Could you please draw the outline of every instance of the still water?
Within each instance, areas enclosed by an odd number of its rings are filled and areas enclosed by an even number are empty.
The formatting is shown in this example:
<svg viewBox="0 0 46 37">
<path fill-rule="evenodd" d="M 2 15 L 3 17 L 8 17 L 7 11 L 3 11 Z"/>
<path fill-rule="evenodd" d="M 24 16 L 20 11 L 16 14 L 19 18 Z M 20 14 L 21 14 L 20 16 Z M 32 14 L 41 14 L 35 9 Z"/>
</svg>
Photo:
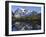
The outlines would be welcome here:
<svg viewBox="0 0 46 37">
<path fill-rule="evenodd" d="M 12 26 L 12 31 L 20 31 L 31 30 L 37 30 L 41 29 L 41 25 L 37 24 L 34 24 L 30 22 L 15 22 Z"/>
</svg>

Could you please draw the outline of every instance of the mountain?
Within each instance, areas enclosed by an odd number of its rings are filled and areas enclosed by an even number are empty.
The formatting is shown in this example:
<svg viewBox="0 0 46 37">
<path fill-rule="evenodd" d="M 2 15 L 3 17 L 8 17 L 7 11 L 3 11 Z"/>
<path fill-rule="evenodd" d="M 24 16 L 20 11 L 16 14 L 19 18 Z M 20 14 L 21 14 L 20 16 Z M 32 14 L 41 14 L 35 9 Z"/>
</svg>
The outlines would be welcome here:
<svg viewBox="0 0 46 37">
<path fill-rule="evenodd" d="M 15 14 L 11 13 L 16 17 L 27 16 L 33 16 L 31 15 L 35 16 L 33 15 L 38 15 L 40 14 L 35 11 L 32 11 L 27 9 L 21 8 L 17 8 L 14 13 Z"/>
<path fill-rule="evenodd" d="M 16 17 L 16 15 L 19 16 L 30 16 L 31 15 L 31 11 L 26 9 L 20 8 L 18 8 L 14 13 Z"/>
</svg>

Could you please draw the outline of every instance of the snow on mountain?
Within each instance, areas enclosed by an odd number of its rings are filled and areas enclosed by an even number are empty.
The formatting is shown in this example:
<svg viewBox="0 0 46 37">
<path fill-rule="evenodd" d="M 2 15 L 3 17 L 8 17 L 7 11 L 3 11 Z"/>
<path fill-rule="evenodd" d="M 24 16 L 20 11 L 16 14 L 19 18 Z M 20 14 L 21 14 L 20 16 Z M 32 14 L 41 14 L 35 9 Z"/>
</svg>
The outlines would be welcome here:
<svg viewBox="0 0 46 37">
<path fill-rule="evenodd" d="M 15 17 L 26 16 L 27 15 L 28 16 L 29 14 L 30 16 L 32 11 L 22 8 L 18 8 L 15 12 Z"/>
<path fill-rule="evenodd" d="M 29 10 L 25 13 L 28 14 L 29 14 L 33 11 Z"/>
<path fill-rule="evenodd" d="M 21 8 L 19 8 L 22 10 L 23 13 L 25 9 Z"/>
</svg>

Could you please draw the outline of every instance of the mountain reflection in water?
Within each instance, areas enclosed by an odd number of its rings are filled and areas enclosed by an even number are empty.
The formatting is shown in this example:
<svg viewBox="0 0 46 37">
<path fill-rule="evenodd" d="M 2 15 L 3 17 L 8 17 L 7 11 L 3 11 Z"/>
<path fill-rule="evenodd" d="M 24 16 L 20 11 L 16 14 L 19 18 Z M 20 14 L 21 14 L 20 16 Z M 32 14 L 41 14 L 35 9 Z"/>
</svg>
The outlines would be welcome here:
<svg viewBox="0 0 46 37">
<path fill-rule="evenodd" d="M 30 30 L 37 30 L 41 29 L 41 28 L 40 24 L 34 24 L 34 27 L 31 22 L 15 22 L 12 26 L 12 31 L 19 31 Z"/>
</svg>

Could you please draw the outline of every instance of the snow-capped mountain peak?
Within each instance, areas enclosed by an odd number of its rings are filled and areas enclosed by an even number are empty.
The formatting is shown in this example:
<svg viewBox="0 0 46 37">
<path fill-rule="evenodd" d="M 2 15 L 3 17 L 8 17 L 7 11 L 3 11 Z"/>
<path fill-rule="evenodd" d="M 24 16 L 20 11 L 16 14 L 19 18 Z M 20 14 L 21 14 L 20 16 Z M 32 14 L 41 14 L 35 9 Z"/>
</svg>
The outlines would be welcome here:
<svg viewBox="0 0 46 37">
<path fill-rule="evenodd" d="M 31 14 L 32 11 L 22 8 L 18 8 L 15 13 L 16 18 L 17 17 L 20 16 L 32 15 Z M 16 15 L 17 15 L 18 16 L 16 16 Z"/>
</svg>

